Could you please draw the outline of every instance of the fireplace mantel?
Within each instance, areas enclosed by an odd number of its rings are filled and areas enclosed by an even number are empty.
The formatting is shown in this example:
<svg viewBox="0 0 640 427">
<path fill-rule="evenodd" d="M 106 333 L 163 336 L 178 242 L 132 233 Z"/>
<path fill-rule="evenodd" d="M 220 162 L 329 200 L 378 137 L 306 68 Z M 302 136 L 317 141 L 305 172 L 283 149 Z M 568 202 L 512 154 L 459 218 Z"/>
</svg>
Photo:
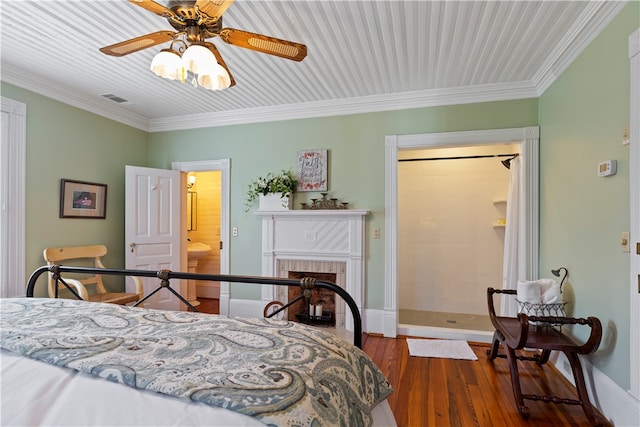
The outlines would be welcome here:
<svg viewBox="0 0 640 427">
<path fill-rule="evenodd" d="M 254 214 L 262 217 L 262 276 L 277 277 L 277 260 L 296 260 L 330 262 L 344 262 L 346 266 L 346 290 L 353 298 L 361 313 L 365 287 L 365 218 L 369 211 L 350 209 L 324 210 L 309 210 L 255 211 Z M 265 303 L 276 300 L 276 286 L 264 285 L 262 289 L 262 298 Z M 352 320 L 350 316 L 346 320 L 345 325 L 347 330 L 352 330 Z"/>
</svg>

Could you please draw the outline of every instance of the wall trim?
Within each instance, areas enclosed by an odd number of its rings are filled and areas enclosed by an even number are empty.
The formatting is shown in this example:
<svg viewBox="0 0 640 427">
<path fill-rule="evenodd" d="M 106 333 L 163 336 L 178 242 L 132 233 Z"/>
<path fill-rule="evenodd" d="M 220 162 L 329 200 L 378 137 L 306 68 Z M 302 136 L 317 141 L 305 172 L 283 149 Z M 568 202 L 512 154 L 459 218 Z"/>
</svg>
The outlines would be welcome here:
<svg viewBox="0 0 640 427">
<path fill-rule="evenodd" d="M 3 164 L 0 168 L 0 203 L 3 209 L 0 215 L 0 233 L 2 241 L 0 243 L 0 278 L 3 285 L 0 289 L 0 296 L 4 298 L 9 297 L 25 296 L 25 284 L 26 217 L 26 122 L 27 108 L 26 104 L 4 97 L 0 97 L 3 120 L 2 134 L 0 138 L 0 159 L 3 159 Z"/>
<path fill-rule="evenodd" d="M 34 74 L 17 68 L 9 64 L 2 63 L 2 81 L 22 88 L 63 103 L 147 132 L 150 131 L 148 119 L 141 115 L 125 109 L 112 101 L 102 98 L 96 94 L 95 97 L 88 96 L 74 88 L 55 82 L 50 81 L 46 77 Z"/>
<path fill-rule="evenodd" d="M 630 65 L 630 119 L 629 123 L 630 133 L 629 174 L 630 196 L 630 235 L 633 248 L 640 243 L 640 27 L 629 36 L 628 44 Z M 640 254 L 635 254 L 633 249 L 630 253 L 630 283 L 629 288 L 630 306 L 630 391 L 636 399 L 640 399 L 640 367 L 636 361 L 640 359 L 640 295 L 638 287 L 638 278 L 640 274 Z"/>
<path fill-rule="evenodd" d="M 630 393 L 624 390 L 619 386 L 610 378 L 590 363 L 586 357 L 579 356 L 583 368 L 584 376 L 591 403 L 598 409 L 603 416 L 609 420 L 612 424 L 618 426 L 636 426 L 640 425 L 640 402 Z M 553 352 L 550 360 L 559 372 L 564 375 L 569 382 L 575 386 L 573 375 L 570 370 L 570 365 L 565 355 L 560 352 Z"/>
</svg>

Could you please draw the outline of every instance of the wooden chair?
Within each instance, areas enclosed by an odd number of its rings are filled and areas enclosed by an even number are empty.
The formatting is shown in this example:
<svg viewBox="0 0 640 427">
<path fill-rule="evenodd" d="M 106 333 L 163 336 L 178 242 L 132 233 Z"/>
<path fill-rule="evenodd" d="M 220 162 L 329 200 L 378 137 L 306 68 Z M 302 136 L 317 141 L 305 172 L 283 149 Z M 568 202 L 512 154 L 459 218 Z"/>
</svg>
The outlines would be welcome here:
<svg viewBox="0 0 640 427">
<path fill-rule="evenodd" d="M 132 277 L 136 285 L 136 293 L 118 292 L 107 292 L 104 286 L 101 275 L 95 275 L 82 279 L 62 278 L 83 300 L 95 302 L 103 302 L 119 304 L 125 304 L 138 301 L 143 297 L 143 285 L 140 277 Z M 56 264 L 59 265 L 75 265 L 86 266 L 87 261 L 92 263 L 91 267 L 101 268 L 105 268 L 101 261 L 101 257 L 107 254 L 107 248 L 103 245 L 87 246 L 47 248 L 43 251 L 43 256 L 49 266 Z M 51 273 L 49 273 L 48 286 L 48 293 L 51 298 L 56 297 L 56 281 Z M 91 292 L 86 288 L 89 286 L 96 288 Z M 61 289 L 65 286 L 58 283 L 58 288 Z"/>
<path fill-rule="evenodd" d="M 490 360 L 500 357 L 507 357 L 510 368 L 510 372 L 513 391 L 520 415 L 524 418 L 529 417 L 529 410 L 524 403 L 524 399 L 554 403 L 581 405 L 584 412 L 591 423 L 596 425 L 600 423 L 595 411 L 590 403 L 579 356 L 594 353 L 597 349 L 601 341 L 602 329 L 601 323 L 597 317 L 580 318 L 558 317 L 529 317 L 523 313 L 519 313 L 517 317 L 498 317 L 495 312 L 493 298 L 493 294 L 505 294 L 516 295 L 516 290 L 496 289 L 488 288 L 487 292 L 489 315 L 492 323 L 495 328 L 491 349 L 486 351 Z M 561 398 L 553 396 L 523 394 L 521 389 L 517 360 L 533 361 L 542 367 L 548 360 L 552 350 L 560 351 L 564 353 L 570 363 L 579 399 Z M 590 335 L 585 343 L 579 344 L 561 332 L 559 326 L 569 324 L 587 325 L 591 328 Z M 532 357 L 520 355 L 515 351 L 523 348 L 541 350 Z M 500 343 L 506 351 L 506 356 L 498 353 Z"/>
</svg>

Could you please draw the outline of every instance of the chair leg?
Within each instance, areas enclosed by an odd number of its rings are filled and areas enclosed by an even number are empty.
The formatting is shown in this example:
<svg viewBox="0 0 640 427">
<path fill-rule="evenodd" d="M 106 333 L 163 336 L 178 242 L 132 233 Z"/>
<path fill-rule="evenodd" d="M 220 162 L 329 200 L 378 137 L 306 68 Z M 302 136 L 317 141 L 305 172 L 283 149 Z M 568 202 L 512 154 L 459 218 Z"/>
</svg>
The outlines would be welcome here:
<svg viewBox="0 0 640 427">
<path fill-rule="evenodd" d="M 575 382 L 576 387 L 581 405 L 585 414 L 590 422 L 594 425 L 600 425 L 598 418 L 590 402 L 583 374 L 581 363 L 577 354 L 573 352 L 564 351 L 564 353 L 570 363 Z"/>
<path fill-rule="evenodd" d="M 505 345 L 507 353 L 507 357 L 510 367 L 510 371 L 512 386 L 513 391 L 517 407 L 520 414 L 525 419 L 529 417 L 529 411 L 528 407 L 524 405 L 524 401 L 521 389 L 518 368 L 517 363 L 518 359 L 515 350 Z"/>
<path fill-rule="evenodd" d="M 545 364 L 549 359 L 551 352 L 551 350 L 542 350 L 541 353 L 536 361 L 537 364 L 541 366 Z"/>
<path fill-rule="evenodd" d="M 498 355 L 498 350 L 500 345 L 500 341 L 498 333 L 498 331 L 495 331 L 493 337 L 493 342 L 491 348 L 491 349 L 486 351 L 489 360 L 491 360 L 495 359 Z"/>
</svg>

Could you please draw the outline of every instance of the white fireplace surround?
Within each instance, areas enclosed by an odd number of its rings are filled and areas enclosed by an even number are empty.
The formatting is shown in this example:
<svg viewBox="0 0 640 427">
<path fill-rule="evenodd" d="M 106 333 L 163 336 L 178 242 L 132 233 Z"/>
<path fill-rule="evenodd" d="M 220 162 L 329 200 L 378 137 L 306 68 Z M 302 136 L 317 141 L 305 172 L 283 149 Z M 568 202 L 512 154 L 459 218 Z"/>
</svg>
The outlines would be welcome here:
<svg viewBox="0 0 640 427">
<path fill-rule="evenodd" d="M 339 283 L 353 298 L 361 314 L 365 287 L 365 216 L 370 212 L 367 210 L 340 209 L 334 210 L 255 211 L 254 213 L 262 217 L 262 275 L 269 277 L 287 277 L 278 269 L 283 265 L 298 264 L 291 261 L 309 261 L 303 271 L 320 273 L 326 271 L 312 271 L 314 262 L 323 263 L 318 265 L 338 265 L 342 262 L 345 267 L 344 283 Z M 264 303 L 275 300 L 282 301 L 283 293 L 278 291 L 276 286 L 262 285 L 262 299 Z M 336 309 L 336 326 L 345 325 L 346 330 L 353 331 L 353 318 Z M 342 319 L 337 318 L 339 312 Z"/>
</svg>

